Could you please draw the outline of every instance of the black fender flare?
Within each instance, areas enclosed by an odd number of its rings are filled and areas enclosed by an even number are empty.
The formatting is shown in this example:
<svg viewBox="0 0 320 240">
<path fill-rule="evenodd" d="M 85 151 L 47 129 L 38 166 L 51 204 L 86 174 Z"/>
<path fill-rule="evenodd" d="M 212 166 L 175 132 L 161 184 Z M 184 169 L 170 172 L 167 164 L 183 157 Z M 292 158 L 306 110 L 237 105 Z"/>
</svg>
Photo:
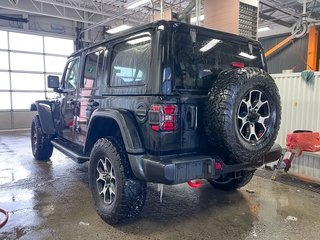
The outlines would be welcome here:
<svg viewBox="0 0 320 240">
<path fill-rule="evenodd" d="M 30 110 L 33 111 L 38 111 L 38 114 L 41 126 L 44 133 L 50 135 L 56 134 L 56 128 L 55 130 L 52 114 L 52 103 L 48 100 L 39 100 L 34 103 L 31 104 L 31 106 Z"/>
<path fill-rule="evenodd" d="M 102 118 L 109 120 L 114 120 L 117 124 L 120 130 L 125 147 L 127 152 L 133 154 L 141 154 L 145 152 L 144 146 L 141 140 L 140 134 L 137 128 L 137 124 L 136 120 L 131 112 L 127 110 L 121 109 L 107 109 L 103 110 L 98 110 L 94 111 L 90 119 L 88 126 L 88 130 L 85 143 L 84 152 L 87 152 L 91 150 L 91 143 L 90 138 L 93 131 L 94 126 L 97 119 Z"/>
</svg>

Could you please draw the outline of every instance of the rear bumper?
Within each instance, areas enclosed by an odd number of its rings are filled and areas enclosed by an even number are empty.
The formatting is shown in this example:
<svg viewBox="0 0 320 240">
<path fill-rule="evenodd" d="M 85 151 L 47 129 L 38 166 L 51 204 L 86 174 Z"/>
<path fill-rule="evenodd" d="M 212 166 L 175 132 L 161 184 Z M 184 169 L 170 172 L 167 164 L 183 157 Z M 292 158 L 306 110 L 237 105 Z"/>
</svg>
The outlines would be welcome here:
<svg viewBox="0 0 320 240">
<path fill-rule="evenodd" d="M 222 175 L 232 172 L 238 172 L 244 170 L 254 169 L 265 164 L 278 160 L 281 156 L 282 148 L 276 143 L 271 149 L 259 162 L 253 163 L 245 163 L 229 165 L 223 163 L 222 159 L 218 156 L 196 155 L 192 155 L 177 157 L 158 158 L 148 155 L 128 155 L 132 170 L 135 176 L 139 179 L 150 182 L 166 184 L 177 184 L 186 182 L 195 179 L 214 179 L 218 178 Z M 216 167 L 216 163 L 220 163 L 221 169 L 217 170 Z"/>
</svg>

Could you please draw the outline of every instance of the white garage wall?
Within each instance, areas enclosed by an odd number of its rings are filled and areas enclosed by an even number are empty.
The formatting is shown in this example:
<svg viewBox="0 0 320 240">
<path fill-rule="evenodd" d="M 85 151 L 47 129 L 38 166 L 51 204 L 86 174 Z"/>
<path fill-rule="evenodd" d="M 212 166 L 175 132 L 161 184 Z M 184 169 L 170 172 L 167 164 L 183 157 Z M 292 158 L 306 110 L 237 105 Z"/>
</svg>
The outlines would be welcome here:
<svg viewBox="0 0 320 240">
<path fill-rule="evenodd" d="M 315 72 L 315 80 L 312 84 L 306 83 L 306 81 L 301 78 L 301 73 L 277 74 L 272 75 L 279 89 L 282 103 L 282 121 L 277 141 L 282 147 L 286 147 L 286 134 L 291 133 L 295 130 L 311 130 L 315 132 L 320 132 L 320 96 L 319 98 L 320 90 L 320 72 Z M 304 153 L 293 161 L 292 166 L 289 173 L 311 179 L 314 181 L 320 181 L 320 154 L 318 153 Z"/>
<path fill-rule="evenodd" d="M 286 134 L 291 133 L 295 130 L 303 130 L 320 131 L 320 96 L 319 98 L 320 90 L 320 72 L 315 72 L 315 80 L 312 84 L 307 82 L 301 78 L 301 73 L 274 74 L 272 75 L 279 89 L 281 98 L 282 112 L 282 118 L 280 130 L 277 141 L 281 146 L 285 147 Z"/>
<path fill-rule="evenodd" d="M 41 35 L 31 34 L 0 30 L 0 130 L 16 128 L 28 128 L 35 113 L 30 112 L 30 104 L 38 99 L 43 99 L 47 97 L 53 96 L 52 91 L 47 88 L 46 79 L 47 75 L 57 75 L 61 76 L 68 55 L 74 51 L 74 45 L 73 40 L 69 39 L 58 38 Z"/>
</svg>

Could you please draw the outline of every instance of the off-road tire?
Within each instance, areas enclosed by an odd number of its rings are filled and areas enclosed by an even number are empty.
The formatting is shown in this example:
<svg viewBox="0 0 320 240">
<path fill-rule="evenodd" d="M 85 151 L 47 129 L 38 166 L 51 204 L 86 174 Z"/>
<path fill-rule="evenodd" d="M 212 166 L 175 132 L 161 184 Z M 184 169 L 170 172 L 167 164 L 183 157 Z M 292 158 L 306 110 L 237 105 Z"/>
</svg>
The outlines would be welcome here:
<svg viewBox="0 0 320 240">
<path fill-rule="evenodd" d="M 207 181 L 214 187 L 218 189 L 226 191 L 230 191 L 235 190 L 244 186 L 249 183 L 252 178 L 254 174 L 255 170 L 253 171 L 242 171 L 241 173 L 241 177 L 237 178 L 234 178 L 234 173 L 228 174 L 228 175 L 224 177 L 220 177 L 219 179 L 214 180 L 208 179 Z"/>
<path fill-rule="evenodd" d="M 125 151 L 123 143 L 120 139 L 112 137 L 99 139 L 95 144 L 90 155 L 89 172 L 89 185 L 97 212 L 103 220 L 110 224 L 116 224 L 122 222 L 127 219 L 137 216 L 142 210 L 145 202 L 147 187 L 146 182 L 136 179 L 133 174 Z M 113 171 L 112 176 L 114 179 L 110 177 L 109 183 L 112 187 L 112 191 L 115 192 L 112 202 L 111 193 L 107 205 L 105 195 L 99 193 L 99 188 L 103 187 L 103 184 L 107 184 L 107 181 L 99 179 L 99 175 L 98 168 L 101 173 L 100 167 L 104 160 L 109 166 L 109 173 Z M 111 187 L 107 190 L 111 192 Z M 108 194 L 106 190 L 104 194 Z"/>
<path fill-rule="evenodd" d="M 41 126 L 40 121 L 38 116 L 35 116 L 32 122 L 31 129 L 31 140 L 32 152 L 35 159 L 44 161 L 49 160 L 52 155 L 53 151 L 53 146 L 50 141 L 50 136 L 46 134 L 44 134 Z"/>
<path fill-rule="evenodd" d="M 225 163 L 230 164 L 248 162 L 252 163 L 262 160 L 263 156 L 270 150 L 274 143 L 280 126 L 281 114 L 280 98 L 278 89 L 274 81 L 269 74 L 259 68 L 249 68 L 232 69 L 222 72 L 214 83 L 209 93 L 208 103 L 205 108 L 204 115 L 204 125 L 209 144 L 222 159 Z M 242 130 L 240 126 L 242 121 L 239 120 L 239 115 L 243 108 L 254 110 L 252 109 L 259 104 L 255 103 L 249 103 L 253 95 L 258 99 L 260 93 L 260 103 L 262 98 L 267 101 L 267 105 L 261 105 L 258 110 L 269 111 L 270 115 L 269 118 L 263 120 L 263 125 L 259 123 L 261 115 L 258 111 L 254 117 L 250 116 L 250 120 L 259 122 L 252 123 L 247 120 L 250 126 L 242 124 Z M 250 131 L 247 140 L 243 133 L 244 129 Z M 259 128 L 261 128 L 257 134 L 250 134 Z M 249 119 L 249 114 L 243 119 Z M 250 100 L 244 100 L 248 96 Z M 257 140 L 252 140 L 249 138 L 254 138 Z M 253 124 L 255 127 L 250 128 Z"/>
</svg>

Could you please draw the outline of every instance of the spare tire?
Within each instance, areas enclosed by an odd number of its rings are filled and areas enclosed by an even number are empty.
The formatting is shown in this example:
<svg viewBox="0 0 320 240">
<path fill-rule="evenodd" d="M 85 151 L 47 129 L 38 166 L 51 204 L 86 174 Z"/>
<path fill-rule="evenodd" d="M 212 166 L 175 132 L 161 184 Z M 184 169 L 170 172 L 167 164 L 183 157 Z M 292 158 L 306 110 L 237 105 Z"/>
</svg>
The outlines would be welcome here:
<svg viewBox="0 0 320 240">
<path fill-rule="evenodd" d="M 281 116 L 281 109 L 279 91 L 274 81 L 269 74 L 261 69 L 248 67 L 227 70 L 219 74 L 218 78 L 214 83 L 209 93 L 209 98 L 204 113 L 204 125 L 209 144 L 213 148 L 217 154 L 221 156 L 225 163 L 229 164 L 249 162 L 255 162 L 261 160 L 264 154 L 270 150 L 276 138 L 280 126 Z"/>
</svg>

